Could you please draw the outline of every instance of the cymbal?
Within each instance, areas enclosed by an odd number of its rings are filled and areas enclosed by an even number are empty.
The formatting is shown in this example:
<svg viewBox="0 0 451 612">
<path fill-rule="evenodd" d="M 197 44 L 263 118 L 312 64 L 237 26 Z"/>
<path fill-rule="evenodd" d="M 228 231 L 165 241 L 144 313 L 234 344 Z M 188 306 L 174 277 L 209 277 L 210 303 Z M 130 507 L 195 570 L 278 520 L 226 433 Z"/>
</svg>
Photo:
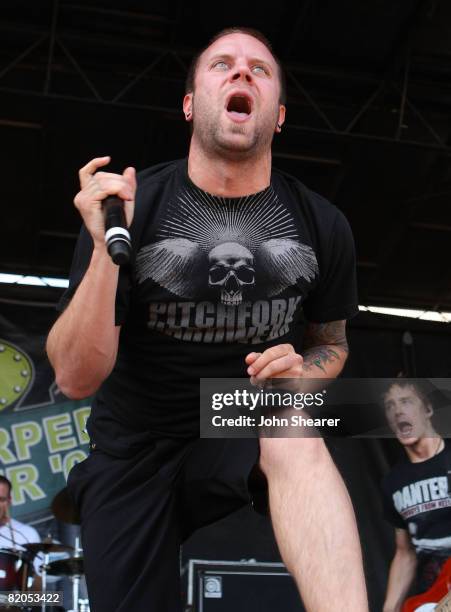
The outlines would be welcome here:
<svg viewBox="0 0 451 612">
<path fill-rule="evenodd" d="M 51 508 L 53 513 L 58 520 L 72 524 L 80 524 L 81 520 L 66 487 L 56 494 L 52 501 Z"/>
<path fill-rule="evenodd" d="M 65 575 L 67 576 L 80 575 L 84 574 L 84 559 L 81 557 L 72 557 L 72 558 L 57 560 L 52 562 L 48 564 L 47 569 L 47 573 L 51 575 Z"/>
<path fill-rule="evenodd" d="M 64 552 L 72 552 L 74 547 L 62 544 L 49 541 L 42 541 L 44 542 L 28 543 L 22 545 L 27 551 L 35 555 L 41 552 L 45 554 L 51 553 Z"/>
</svg>

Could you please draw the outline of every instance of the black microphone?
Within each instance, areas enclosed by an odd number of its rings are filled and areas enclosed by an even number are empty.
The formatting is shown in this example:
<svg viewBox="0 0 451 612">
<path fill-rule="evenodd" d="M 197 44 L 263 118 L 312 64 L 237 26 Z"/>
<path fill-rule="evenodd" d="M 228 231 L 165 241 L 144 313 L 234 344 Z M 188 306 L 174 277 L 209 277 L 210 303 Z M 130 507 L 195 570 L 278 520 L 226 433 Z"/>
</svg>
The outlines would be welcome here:
<svg viewBox="0 0 451 612">
<path fill-rule="evenodd" d="M 125 265 L 130 261 L 131 251 L 131 239 L 127 226 L 124 208 L 124 201 L 116 195 L 106 197 L 102 202 L 102 208 L 104 213 L 105 227 L 105 241 L 108 252 L 113 262 L 117 265 Z"/>
</svg>

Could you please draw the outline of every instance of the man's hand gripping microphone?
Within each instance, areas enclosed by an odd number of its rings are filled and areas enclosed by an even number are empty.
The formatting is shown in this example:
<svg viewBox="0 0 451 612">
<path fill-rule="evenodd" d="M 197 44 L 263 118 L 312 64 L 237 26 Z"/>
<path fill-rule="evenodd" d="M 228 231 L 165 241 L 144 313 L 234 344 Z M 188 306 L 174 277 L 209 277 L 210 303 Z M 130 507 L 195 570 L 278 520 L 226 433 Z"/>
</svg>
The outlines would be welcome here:
<svg viewBox="0 0 451 612">
<path fill-rule="evenodd" d="M 117 265 L 125 265 L 130 261 L 131 253 L 131 239 L 127 226 L 124 208 L 124 201 L 116 195 L 106 197 L 102 202 L 102 209 L 104 214 L 105 226 L 105 241 L 108 252 L 113 262 Z"/>
</svg>

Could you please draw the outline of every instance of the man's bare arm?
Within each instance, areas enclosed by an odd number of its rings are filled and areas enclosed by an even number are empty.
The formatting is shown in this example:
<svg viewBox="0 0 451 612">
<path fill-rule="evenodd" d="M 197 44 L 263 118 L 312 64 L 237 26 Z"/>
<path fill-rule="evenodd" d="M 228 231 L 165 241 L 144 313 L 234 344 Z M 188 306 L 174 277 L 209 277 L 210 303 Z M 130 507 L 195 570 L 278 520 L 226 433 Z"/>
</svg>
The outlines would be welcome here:
<svg viewBox="0 0 451 612">
<path fill-rule="evenodd" d="M 119 271 L 118 267 L 112 263 L 105 246 L 105 232 L 101 201 L 109 195 L 117 195 L 125 201 L 125 212 L 128 226 L 133 218 L 136 183 L 134 168 L 127 168 L 122 175 L 97 171 L 111 161 L 109 157 L 94 158 L 80 170 L 80 191 L 75 198 L 74 202 L 80 213 L 93 242 L 93 252 L 89 266 L 69 305 L 50 331 L 46 346 L 49 359 L 55 371 L 56 382 L 66 396 L 76 399 L 80 399 L 94 393 L 109 374 L 114 366 L 117 354 L 120 328 L 115 325 L 115 301 Z"/>
<path fill-rule="evenodd" d="M 385 602 L 384 601 L 383 612 L 400 612 L 406 597 L 415 577 L 417 565 L 417 561 L 416 554 L 407 531 L 403 529 L 396 529 L 396 551 L 390 566 Z"/>
<path fill-rule="evenodd" d="M 248 367 L 247 372 L 251 377 L 251 382 L 256 382 L 274 378 L 290 378 L 294 380 L 302 378 L 318 379 L 323 378 L 334 378 L 338 376 L 343 367 L 349 352 L 345 332 L 346 320 L 327 323 L 308 323 L 304 339 L 306 350 L 302 355 L 296 353 L 294 347 L 290 344 L 275 345 L 261 353 L 252 352 L 246 356 L 245 361 Z"/>
<path fill-rule="evenodd" d="M 114 265 L 105 249 L 102 253 L 94 250 L 89 268 L 66 309 L 53 326 L 48 336 L 46 349 L 51 364 L 55 372 L 56 383 L 65 395 L 74 399 L 81 399 L 94 393 L 111 371 L 116 360 L 120 328 L 115 326 L 115 300 L 118 278 L 118 267 Z"/>
<path fill-rule="evenodd" d="M 303 367 L 304 377 L 319 378 L 334 378 L 339 375 L 349 354 L 348 344 L 346 338 L 346 320 L 340 320 L 324 323 L 316 323 L 308 322 L 304 336 Z"/>
</svg>

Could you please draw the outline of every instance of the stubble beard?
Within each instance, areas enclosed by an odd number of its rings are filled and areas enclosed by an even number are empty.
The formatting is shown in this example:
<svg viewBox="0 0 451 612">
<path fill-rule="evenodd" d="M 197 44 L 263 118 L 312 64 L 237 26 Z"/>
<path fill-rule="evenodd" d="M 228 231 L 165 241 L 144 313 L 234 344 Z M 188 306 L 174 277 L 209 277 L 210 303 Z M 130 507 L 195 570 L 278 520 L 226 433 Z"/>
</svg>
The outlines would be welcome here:
<svg viewBox="0 0 451 612">
<path fill-rule="evenodd" d="M 209 155 L 232 160 L 243 160 L 258 158 L 268 151 L 271 147 L 277 118 L 275 113 L 273 122 L 269 117 L 262 123 L 255 120 L 253 129 L 247 123 L 243 124 L 237 123 L 230 126 L 225 125 L 226 122 L 222 116 L 222 108 L 216 113 L 211 111 L 211 107 L 207 107 L 200 102 L 195 103 L 195 97 L 193 97 L 193 133 L 204 151 Z M 236 135 L 245 136 L 238 141 L 232 137 Z"/>
</svg>

